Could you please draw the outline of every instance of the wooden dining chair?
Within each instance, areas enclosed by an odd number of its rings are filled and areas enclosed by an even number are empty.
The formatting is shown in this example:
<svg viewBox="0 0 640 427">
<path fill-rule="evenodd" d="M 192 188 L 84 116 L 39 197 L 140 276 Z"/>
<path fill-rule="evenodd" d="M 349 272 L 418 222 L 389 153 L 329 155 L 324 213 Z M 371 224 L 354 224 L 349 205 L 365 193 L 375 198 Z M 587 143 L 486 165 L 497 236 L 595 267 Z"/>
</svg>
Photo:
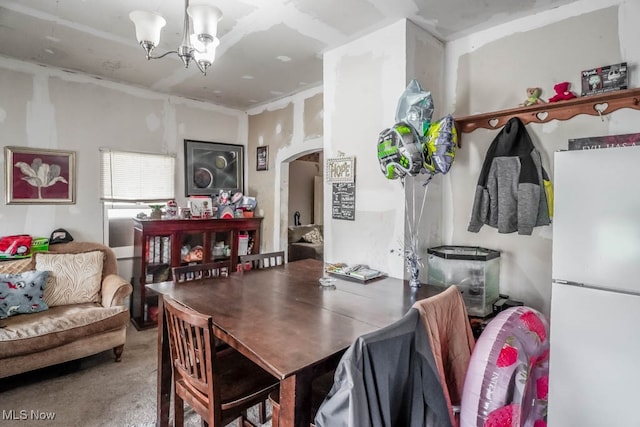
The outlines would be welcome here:
<svg viewBox="0 0 640 427">
<path fill-rule="evenodd" d="M 179 284 L 188 283 L 197 280 L 228 276 L 230 270 L 228 261 L 220 261 L 201 264 L 194 264 L 172 268 L 172 274 L 174 283 Z M 218 350 L 229 347 L 227 344 L 215 337 L 215 345 Z"/>
<path fill-rule="evenodd" d="M 260 403 L 264 404 L 270 392 L 277 390 L 279 383 L 277 379 L 235 350 L 231 348 L 219 352 L 215 349 L 212 317 L 201 314 L 165 296 L 163 305 L 167 323 L 172 364 L 174 401 L 174 426 L 179 427 L 184 426 L 184 405 L 185 401 L 196 412 L 209 427 L 221 427 L 239 418 L 241 426 L 254 425 L 246 417 L 246 410 Z"/>
<path fill-rule="evenodd" d="M 240 256 L 240 264 L 243 271 L 253 269 L 262 269 L 280 266 L 284 266 L 285 262 L 284 251 L 280 251 L 276 252 L 245 255 Z"/>
<path fill-rule="evenodd" d="M 174 283 L 180 283 L 203 279 L 228 275 L 230 270 L 230 263 L 227 261 L 220 261 L 201 264 L 195 264 L 177 267 L 172 267 L 172 274 Z"/>
</svg>

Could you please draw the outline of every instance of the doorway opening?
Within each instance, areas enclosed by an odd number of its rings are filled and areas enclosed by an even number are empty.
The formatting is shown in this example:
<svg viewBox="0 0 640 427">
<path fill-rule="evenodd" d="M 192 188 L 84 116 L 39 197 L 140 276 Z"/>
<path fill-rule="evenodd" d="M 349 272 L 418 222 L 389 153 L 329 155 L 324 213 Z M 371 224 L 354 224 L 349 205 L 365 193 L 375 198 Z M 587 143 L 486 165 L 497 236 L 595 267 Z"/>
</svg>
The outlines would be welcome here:
<svg viewBox="0 0 640 427">
<path fill-rule="evenodd" d="M 301 224 L 308 224 L 312 221 L 319 221 L 324 222 L 322 205 L 324 188 L 322 178 L 324 169 L 323 162 L 323 142 L 322 138 L 306 140 L 304 146 L 291 146 L 279 152 L 276 163 L 276 182 L 279 183 L 280 191 L 275 193 L 274 217 L 280 219 L 274 223 L 274 248 L 281 248 L 278 250 L 288 250 L 288 227 L 294 224 L 294 215 L 297 209 L 289 210 L 290 179 L 296 180 L 298 176 L 296 172 L 297 164 L 293 166 L 295 174 L 290 178 L 290 165 L 297 160 L 313 153 L 317 153 L 318 159 L 317 164 L 319 169 L 317 173 L 321 178 L 317 180 L 313 178 L 314 186 L 306 192 L 313 194 L 310 199 L 320 200 L 316 208 L 310 208 L 308 215 L 301 211 L 300 218 Z M 316 210 L 320 213 L 312 213 Z M 311 157 L 308 161 L 315 158 Z M 319 187 L 317 191 L 315 187 Z"/>
<path fill-rule="evenodd" d="M 323 174 L 323 155 L 322 151 L 316 151 L 311 153 L 305 154 L 290 162 L 289 166 L 288 225 L 305 225 L 310 224 L 323 225 L 323 188 L 322 184 Z"/>
</svg>

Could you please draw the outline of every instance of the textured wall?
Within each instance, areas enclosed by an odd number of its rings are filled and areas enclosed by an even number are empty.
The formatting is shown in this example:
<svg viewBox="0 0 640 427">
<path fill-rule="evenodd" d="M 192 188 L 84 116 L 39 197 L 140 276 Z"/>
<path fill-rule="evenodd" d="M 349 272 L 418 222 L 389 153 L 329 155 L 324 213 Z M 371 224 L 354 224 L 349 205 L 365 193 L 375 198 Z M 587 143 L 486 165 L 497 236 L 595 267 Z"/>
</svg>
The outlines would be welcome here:
<svg viewBox="0 0 640 427">
<path fill-rule="evenodd" d="M 53 229 L 60 227 L 67 228 L 76 240 L 103 241 L 103 212 L 100 200 L 100 162 L 99 147 L 115 149 L 176 155 L 176 199 L 181 206 L 185 206 L 183 139 L 193 139 L 246 145 L 247 120 L 243 112 L 178 98 L 169 97 L 149 91 L 8 59 L 0 58 L 0 140 L 3 145 L 69 150 L 76 151 L 76 203 L 71 205 L 5 205 L 5 174 L 0 174 L 0 186 L 3 190 L 0 213 L 0 236 L 23 233 L 48 237 Z"/>
<path fill-rule="evenodd" d="M 341 152 L 356 158 L 356 204 L 355 221 L 331 220 L 331 185 L 325 184 L 325 258 L 330 262 L 366 263 L 395 277 L 404 277 L 403 258 L 389 254 L 391 249 L 399 249 L 405 238 L 405 223 L 408 212 L 405 208 L 405 190 L 399 180 L 389 181 L 381 173 L 376 154 L 376 145 L 379 132 L 394 124 L 397 101 L 409 81 L 417 75 L 424 87 L 441 85 L 441 72 L 443 47 L 434 39 L 405 19 L 324 54 L 325 117 L 325 158 L 335 157 Z M 416 54 L 428 56 L 428 60 L 409 58 Z M 419 189 L 416 199 L 421 205 L 422 195 Z M 416 46 L 425 46 L 426 51 L 417 52 Z"/>
<path fill-rule="evenodd" d="M 249 178 L 251 182 L 249 189 L 251 194 L 257 197 L 259 211 L 264 216 L 260 251 L 287 250 L 287 226 L 294 221 L 289 214 L 289 162 L 309 152 L 321 151 L 323 142 L 322 129 L 318 124 L 323 115 L 322 88 L 317 87 L 249 111 L 248 126 L 248 142 Z M 269 158 L 268 171 L 256 171 L 256 150 L 258 146 L 268 146 Z"/>
<path fill-rule="evenodd" d="M 531 86 L 543 87 L 543 99 L 552 96 L 554 83 L 570 81 L 575 92 L 580 93 L 579 79 L 581 70 L 627 60 L 631 65 L 640 62 L 640 50 L 637 45 L 640 34 L 637 24 L 640 13 L 640 4 L 629 2 L 600 9 L 591 2 L 580 2 L 495 28 L 448 44 L 446 49 L 447 63 L 447 106 L 459 116 L 514 107 L 526 98 L 525 89 Z M 499 131 L 478 130 L 462 136 L 462 148 L 458 153 L 453 169 L 445 181 L 446 208 L 443 227 L 446 243 L 461 245 L 478 245 L 501 251 L 500 291 L 548 314 L 551 292 L 552 226 L 535 228 L 532 236 L 520 236 L 516 234 L 498 234 L 496 229 L 484 226 L 478 234 L 467 232 L 477 179 L 488 147 Z M 604 118 L 579 116 L 564 122 L 553 121 L 546 124 L 529 124 L 527 129 L 541 154 L 544 167 L 553 176 L 553 156 L 555 151 L 566 149 L 568 138 L 640 132 L 640 111 L 621 110 Z M 632 72 L 629 87 L 637 87 L 638 77 Z"/>
<path fill-rule="evenodd" d="M 259 211 L 264 217 L 262 232 L 262 241 L 263 251 L 270 246 L 274 239 L 275 206 L 277 192 L 279 195 L 280 187 L 275 183 L 276 177 L 277 154 L 278 150 L 291 144 L 293 133 L 293 104 L 289 103 L 285 107 L 255 115 L 249 115 L 249 172 L 254 178 L 250 187 L 250 193 L 257 198 Z M 267 146 L 269 154 L 267 171 L 256 171 L 256 146 Z"/>
</svg>

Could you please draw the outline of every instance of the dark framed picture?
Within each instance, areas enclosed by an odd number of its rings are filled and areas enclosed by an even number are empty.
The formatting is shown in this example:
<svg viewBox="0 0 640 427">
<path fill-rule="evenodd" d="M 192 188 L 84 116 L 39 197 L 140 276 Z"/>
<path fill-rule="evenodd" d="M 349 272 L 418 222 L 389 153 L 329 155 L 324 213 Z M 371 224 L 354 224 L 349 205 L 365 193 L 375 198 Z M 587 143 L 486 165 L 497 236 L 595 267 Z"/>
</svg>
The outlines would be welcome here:
<svg viewBox="0 0 640 427">
<path fill-rule="evenodd" d="M 189 140 L 184 140 L 185 146 L 185 196 L 200 195 L 216 195 L 222 190 L 232 192 L 243 191 L 243 183 L 244 147 L 239 145 Z"/>
<path fill-rule="evenodd" d="M 259 171 L 264 171 L 268 170 L 268 146 L 261 146 L 257 147 L 257 157 L 256 170 Z"/>
<path fill-rule="evenodd" d="M 6 199 L 6 204 L 75 204 L 75 152 L 45 149 L 37 149 L 25 147 L 9 147 L 5 147 Z"/>
</svg>

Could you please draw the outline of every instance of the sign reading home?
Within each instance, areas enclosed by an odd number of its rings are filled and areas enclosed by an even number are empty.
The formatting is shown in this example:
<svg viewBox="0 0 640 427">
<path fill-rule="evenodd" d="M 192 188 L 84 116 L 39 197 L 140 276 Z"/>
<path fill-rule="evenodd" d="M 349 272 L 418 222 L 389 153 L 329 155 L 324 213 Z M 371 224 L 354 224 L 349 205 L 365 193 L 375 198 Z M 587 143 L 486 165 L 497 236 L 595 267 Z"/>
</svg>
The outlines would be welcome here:
<svg viewBox="0 0 640 427">
<path fill-rule="evenodd" d="M 337 158 L 333 158 L 327 159 L 326 172 L 327 182 L 332 183 L 353 183 L 355 176 L 355 157 L 339 157 Z"/>
</svg>

